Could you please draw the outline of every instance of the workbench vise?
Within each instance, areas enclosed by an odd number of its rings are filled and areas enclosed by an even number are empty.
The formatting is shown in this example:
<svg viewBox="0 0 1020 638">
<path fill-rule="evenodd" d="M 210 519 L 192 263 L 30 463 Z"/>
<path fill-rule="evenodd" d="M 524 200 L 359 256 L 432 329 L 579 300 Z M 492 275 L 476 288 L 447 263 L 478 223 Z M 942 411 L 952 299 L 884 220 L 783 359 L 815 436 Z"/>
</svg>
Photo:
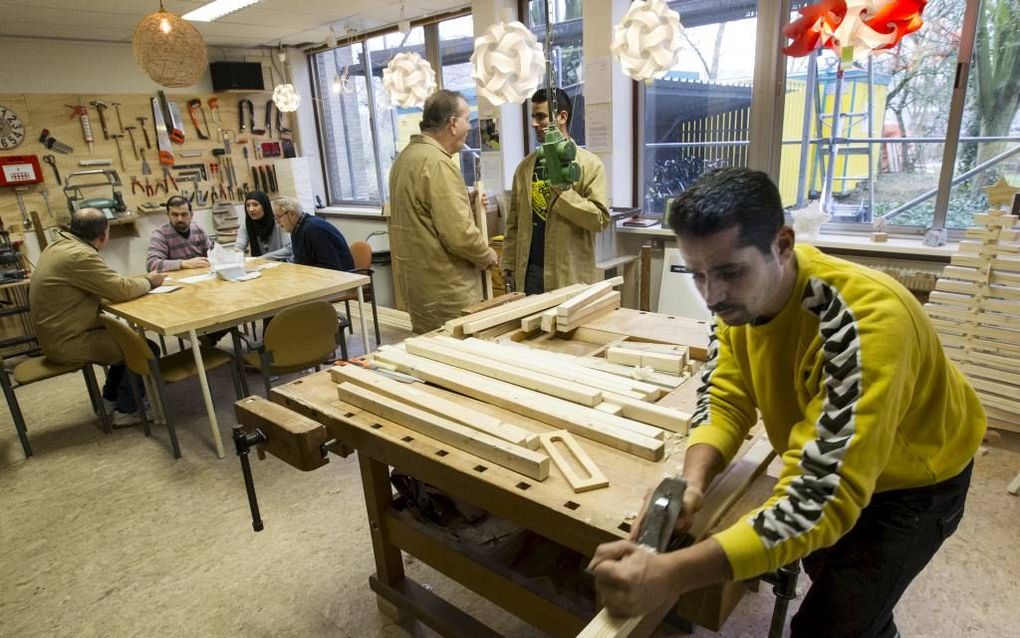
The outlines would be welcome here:
<svg viewBox="0 0 1020 638">
<path fill-rule="evenodd" d="M 253 529 L 257 532 L 264 528 L 259 509 L 249 459 L 250 450 L 255 447 L 260 458 L 264 460 L 266 451 L 296 468 L 306 472 L 317 469 L 329 463 L 328 454 L 332 447 L 338 443 L 336 439 L 330 438 L 325 426 L 283 406 L 257 396 L 251 396 L 235 403 L 235 412 L 239 424 L 234 428 L 233 435 L 236 453 L 240 459 L 243 477 L 251 511 Z"/>
</svg>

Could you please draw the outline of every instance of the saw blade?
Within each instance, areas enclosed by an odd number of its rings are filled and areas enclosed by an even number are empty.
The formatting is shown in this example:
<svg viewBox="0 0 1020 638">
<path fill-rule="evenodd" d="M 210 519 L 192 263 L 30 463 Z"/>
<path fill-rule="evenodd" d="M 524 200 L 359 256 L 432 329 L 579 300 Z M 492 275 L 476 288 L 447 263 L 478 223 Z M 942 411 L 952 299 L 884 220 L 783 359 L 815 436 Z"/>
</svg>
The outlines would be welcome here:
<svg viewBox="0 0 1020 638">
<path fill-rule="evenodd" d="M 152 107 L 153 121 L 156 130 L 157 146 L 159 153 L 159 160 L 160 164 L 169 165 L 173 165 L 175 160 L 162 109 L 158 98 L 152 98 L 151 103 Z"/>
</svg>

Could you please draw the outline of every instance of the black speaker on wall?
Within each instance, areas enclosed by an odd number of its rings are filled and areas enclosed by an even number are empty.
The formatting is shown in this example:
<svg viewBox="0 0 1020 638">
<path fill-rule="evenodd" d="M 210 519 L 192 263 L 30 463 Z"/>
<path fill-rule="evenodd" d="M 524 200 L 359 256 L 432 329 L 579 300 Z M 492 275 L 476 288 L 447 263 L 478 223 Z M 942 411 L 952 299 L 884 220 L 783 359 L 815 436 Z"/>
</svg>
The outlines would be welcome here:
<svg viewBox="0 0 1020 638">
<path fill-rule="evenodd" d="M 217 92 L 221 91 L 240 90 L 260 91 L 265 89 L 261 63 L 235 62 L 211 62 L 210 68 L 213 90 Z"/>
</svg>

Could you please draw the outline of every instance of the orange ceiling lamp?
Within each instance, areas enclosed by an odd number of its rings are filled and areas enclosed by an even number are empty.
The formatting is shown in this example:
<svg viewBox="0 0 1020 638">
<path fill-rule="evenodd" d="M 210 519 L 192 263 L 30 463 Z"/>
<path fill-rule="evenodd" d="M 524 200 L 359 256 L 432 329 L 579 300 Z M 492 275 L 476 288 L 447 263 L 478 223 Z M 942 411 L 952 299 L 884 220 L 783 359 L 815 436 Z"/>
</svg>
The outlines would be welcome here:
<svg viewBox="0 0 1020 638">
<path fill-rule="evenodd" d="M 924 24 L 921 15 L 927 0 L 824 0 L 799 9 L 801 17 L 784 27 L 784 33 L 792 42 L 782 51 L 793 57 L 802 57 L 822 47 L 831 49 L 841 56 L 846 48 L 852 48 L 856 58 L 877 51 L 895 47 L 903 37 L 918 30 Z"/>
</svg>

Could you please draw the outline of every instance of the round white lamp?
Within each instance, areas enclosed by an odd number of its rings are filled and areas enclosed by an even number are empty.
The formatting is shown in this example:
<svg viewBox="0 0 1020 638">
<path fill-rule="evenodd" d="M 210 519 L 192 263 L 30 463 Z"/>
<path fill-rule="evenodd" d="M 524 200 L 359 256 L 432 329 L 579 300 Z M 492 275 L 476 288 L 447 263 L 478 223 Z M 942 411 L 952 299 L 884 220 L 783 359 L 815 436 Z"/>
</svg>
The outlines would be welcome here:
<svg viewBox="0 0 1020 638">
<path fill-rule="evenodd" d="M 632 4 L 619 24 L 614 27 L 614 35 L 610 50 L 620 63 L 625 74 L 638 81 L 661 78 L 678 63 L 681 50 L 681 38 L 683 29 L 677 12 L 671 9 L 664 0 L 642 0 Z"/>
<path fill-rule="evenodd" d="M 398 53 L 383 70 L 383 84 L 389 94 L 391 102 L 395 105 L 406 108 L 414 108 L 423 106 L 427 97 L 433 93 L 437 87 L 434 71 L 428 61 L 422 58 L 418 53 Z"/>
<path fill-rule="evenodd" d="M 282 112 L 292 112 L 296 111 L 301 101 L 301 97 L 292 84 L 278 84 L 274 89 L 272 99 L 277 108 Z"/>
<path fill-rule="evenodd" d="M 507 103 L 523 103 L 534 93 L 543 80 L 546 61 L 545 55 L 535 35 L 519 21 L 495 23 L 485 33 L 475 40 L 475 48 L 470 60 L 472 65 L 472 77 L 476 82 L 478 94 L 488 99 L 492 105 L 497 106 Z"/>
</svg>

